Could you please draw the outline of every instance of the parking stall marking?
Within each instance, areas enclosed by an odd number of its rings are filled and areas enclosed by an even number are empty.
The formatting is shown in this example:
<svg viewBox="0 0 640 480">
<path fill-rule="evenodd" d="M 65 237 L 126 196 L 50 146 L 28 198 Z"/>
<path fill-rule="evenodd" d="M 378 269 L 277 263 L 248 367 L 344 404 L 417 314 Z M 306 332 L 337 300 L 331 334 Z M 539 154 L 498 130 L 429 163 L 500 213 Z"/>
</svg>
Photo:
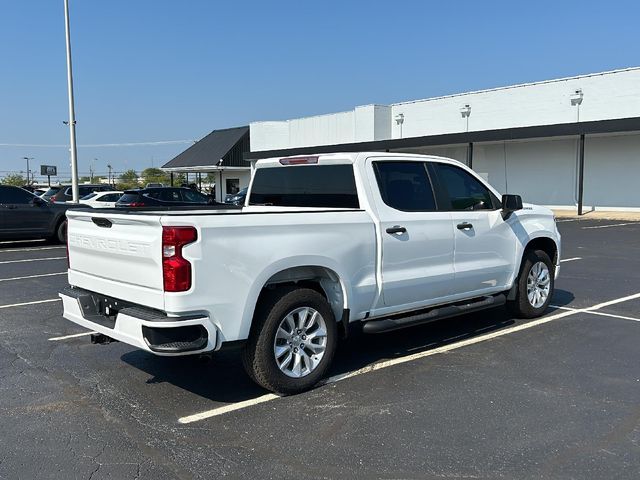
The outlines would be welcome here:
<svg viewBox="0 0 640 480">
<path fill-rule="evenodd" d="M 563 312 L 540 318 L 533 321 L 476 337 L 467 339 L 437 348 L 393 359 L 375 363 L 354 371 L 333 376 L 319 383 L 318 387 L 339 382 L 357 376 L 386 368 L 458 349 L 531 328 L 563 318 L 582 313 L 588 313 L 599 314 L 595 310 L 608 306 L 635 299 L 640 298 L 640 293 L 627 296 L 601 303 L 584 309 L 574 309 L 567 307 L 551 307 L 563 310 Z M 188 424 L 224 414 L 280 398 L 277 394 L 267 394 L 256 398 L 232 404 L 179 418 L 178 422 L 182 424 Z"/>
<path fill-rule="evenodd" d="M 604 225 L 592 226 L 582 227 L 582 229 L 598 229 L 615 227 L 631 225 L 640 225 L 640 222 L 630 222 L 626 223 L 622 223 L 616 224 Z"/>
<path fill-rule="evenodd" d="M 41 247 L 27 248 L 5 249 L 0 250 L 0 253 L 11 253 L 15 252 L 36 251 L 44 250 L 63 249 L 67 247 L 63 246 L 49 246 L 47 247 Z"/>
<path fill-rule="evenodd" d="M 0 261 L 0 264 L 11 264 L 18 263 L 31 262 L 42 261 L 59 260 L 68 258 L 65 256 L 61 256 L 63 257 L 50 257 L 44 258 L 28 259 L 14 260 L 4 261 Z"/>
<path fill-rule="evenodd" d="M 4 309 L 9 308 L 24 306 L 37 304 L 46 303 L 56 302 L 62 300 L 60 298 L 57 298 L 53 299 L 41 300 L 37 301 L 27 302 L 12 304 L 4 305 L 0 305 L 0 309 Z"/>
<path fill-rule="evenodd" d="M 58 341 L 63 340 L 80 337 L 94 334 L 97 332 L 91 331 L 87 332 L 85 332 L 81 333 L 68 335 L 64 336 L 48 338 L 49 341 Z"/>
<path fill-rule="evenodd" d="M 67 274 L 66 270 L 65 272 L 59 272 L 53 273 L 41 274 L 26 276 L 8 278 L 4 279 L 0 279 L 0 282 L 4 282 L 11 281 L 28 279 L 35 278 L 54 276 L 62 275 L 66 275 Z"/>
<path fill-rule="evenodd" d="M 636 321 L 640 322 L 640 318 L 637 318 L 620 315 L 614 314 L 598 311 L 594 311 L 587 309 L 582 309 L 560 306 L 550 305 L 551 308 L 568 311 L 574 311 L 577 313 L 584 313 L 594 315 L 604 316 L 614 318 L 626 320 Z"/>
<path fill-rule="evenodd" d="M 573 258 L 563 259 L 559 262 L 562 263 L 574 261 L 583 259 L 581 258 L 583 257 L 571 257 Z"/>
</svg>

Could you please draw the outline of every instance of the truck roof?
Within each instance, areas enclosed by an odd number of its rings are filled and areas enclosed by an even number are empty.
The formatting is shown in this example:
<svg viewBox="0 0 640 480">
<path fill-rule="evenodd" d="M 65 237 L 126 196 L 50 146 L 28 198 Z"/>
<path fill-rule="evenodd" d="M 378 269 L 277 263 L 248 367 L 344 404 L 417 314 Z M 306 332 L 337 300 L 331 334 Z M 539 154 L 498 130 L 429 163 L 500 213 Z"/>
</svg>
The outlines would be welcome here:
<svg viewBox="0 0 640 480">
<path fill-rule="evenodd" d="M 261 159 L 256 162 L 256 168 L 286 165 L 309 164 L 354 164 L 372 157 L 381 157 L 387 160 L 395 160 L 400 161 L 419 157 L 425 160 L 464 165 L 462 162 L 450 158 L 433 155 L 427 155 L 415 153 L 407 153 L 385 152 L 368 151 L 366 152 L 344 152 L 298 155 L 283 157 L 274 157 Z"/>
</svg>

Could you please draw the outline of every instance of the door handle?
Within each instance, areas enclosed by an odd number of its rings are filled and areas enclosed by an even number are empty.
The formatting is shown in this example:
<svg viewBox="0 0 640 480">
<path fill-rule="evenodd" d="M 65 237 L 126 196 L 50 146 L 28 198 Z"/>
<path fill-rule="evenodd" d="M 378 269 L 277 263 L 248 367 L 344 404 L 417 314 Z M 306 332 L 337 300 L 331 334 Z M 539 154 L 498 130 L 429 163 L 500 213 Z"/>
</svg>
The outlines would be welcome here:
<svg viewBox="0 0 640 480">
<path fill-rule="evenodd" d="M 456 225 L 459 230 L 468 230 L 473 229 L 473 225 L 471 223 L 467 222 L 463 222 Z"/>
<path fill-rule="evenodd" d="M 406 228 L 401 226 L 395 225 L 397 226 L 390 227 L 386 229 L 386 232 L 390 234 L 406 233 Z"/>
</svg>

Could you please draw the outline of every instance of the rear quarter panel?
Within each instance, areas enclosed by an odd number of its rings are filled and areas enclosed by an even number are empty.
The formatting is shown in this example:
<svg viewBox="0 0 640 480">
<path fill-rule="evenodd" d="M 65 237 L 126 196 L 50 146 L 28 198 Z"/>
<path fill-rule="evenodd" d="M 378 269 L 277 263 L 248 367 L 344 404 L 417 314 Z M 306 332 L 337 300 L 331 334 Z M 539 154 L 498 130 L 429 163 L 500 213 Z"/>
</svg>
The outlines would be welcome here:
<svg viewBox="0 0 640 480">
<path fill-rule="evenodd" d="M 220 329 L 222 342 L 247 338 L 257 300 L 262 288 L 273 275 L 289 268 L 301 266 L 320 266 L 332 270 L 339 277 L 345 300 L 345 308 L 350 308 L 354 316 L 369 310 L 376 291 L 375 265 L 376 249 L 374 226 L 369 214 L 363 211 L 268 213 L 252 213 L 191 216 L 163 216 L 162 225 L 195 225 L 198 229 L 199 241 L 183 249 L 183 254 L 193 265 L 193 285 L 190 291 L 182 293 L 165 293 L 165 308 L 169 313 L 192 312 L 206 312 Z"/>
</svg>

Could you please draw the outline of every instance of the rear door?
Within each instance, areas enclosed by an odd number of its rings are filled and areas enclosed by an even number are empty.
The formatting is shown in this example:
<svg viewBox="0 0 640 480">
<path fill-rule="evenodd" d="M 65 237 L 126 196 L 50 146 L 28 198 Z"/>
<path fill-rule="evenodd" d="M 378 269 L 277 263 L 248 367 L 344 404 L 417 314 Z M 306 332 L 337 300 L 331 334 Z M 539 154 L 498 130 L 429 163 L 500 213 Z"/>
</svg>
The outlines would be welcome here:
<svg viewBox="0 0 640 480">
<path fill-rule="evenodd" d="M 34 203 L 35 195 L 27 191 L 17 187 L 5 187 L 2 200 L 3 206 L 3 219 L 2 217 L 3 228 L 10 233 L 15 234 L 48 234 L 50 228 L 53 215 L 46 203 Z"/>
<path fill-rule="evenodd" d="M 450 293 L 454 278 L 453 257 L 454 234 L 452 229 L 451 214 L 445 211 L 438 211 L 435 195 L 425 161 L 367 160 L 367 170 L 373 190 L 373 201 L 378 214 L 382 249 L 381 269 L 383 301 L 376 308 L 375 315 L 417 308 L 427 305 L 443 302 Z"/>
<path fill-rule="evenodd" d="M 430 170 L 437 183 L 441 208 L 450 214 L 455 238 L 454 268 L 455 272 L 454 292 L 460 296 L 470 297 L 476 295 L 502 291 L 507 287 L 514 270 L 517 237 L 510 226 L 502 218 L 500 201 L 479 179 L 461 167 L 451 164 L 434 162 L 430 164 Z"/>
</svg>

